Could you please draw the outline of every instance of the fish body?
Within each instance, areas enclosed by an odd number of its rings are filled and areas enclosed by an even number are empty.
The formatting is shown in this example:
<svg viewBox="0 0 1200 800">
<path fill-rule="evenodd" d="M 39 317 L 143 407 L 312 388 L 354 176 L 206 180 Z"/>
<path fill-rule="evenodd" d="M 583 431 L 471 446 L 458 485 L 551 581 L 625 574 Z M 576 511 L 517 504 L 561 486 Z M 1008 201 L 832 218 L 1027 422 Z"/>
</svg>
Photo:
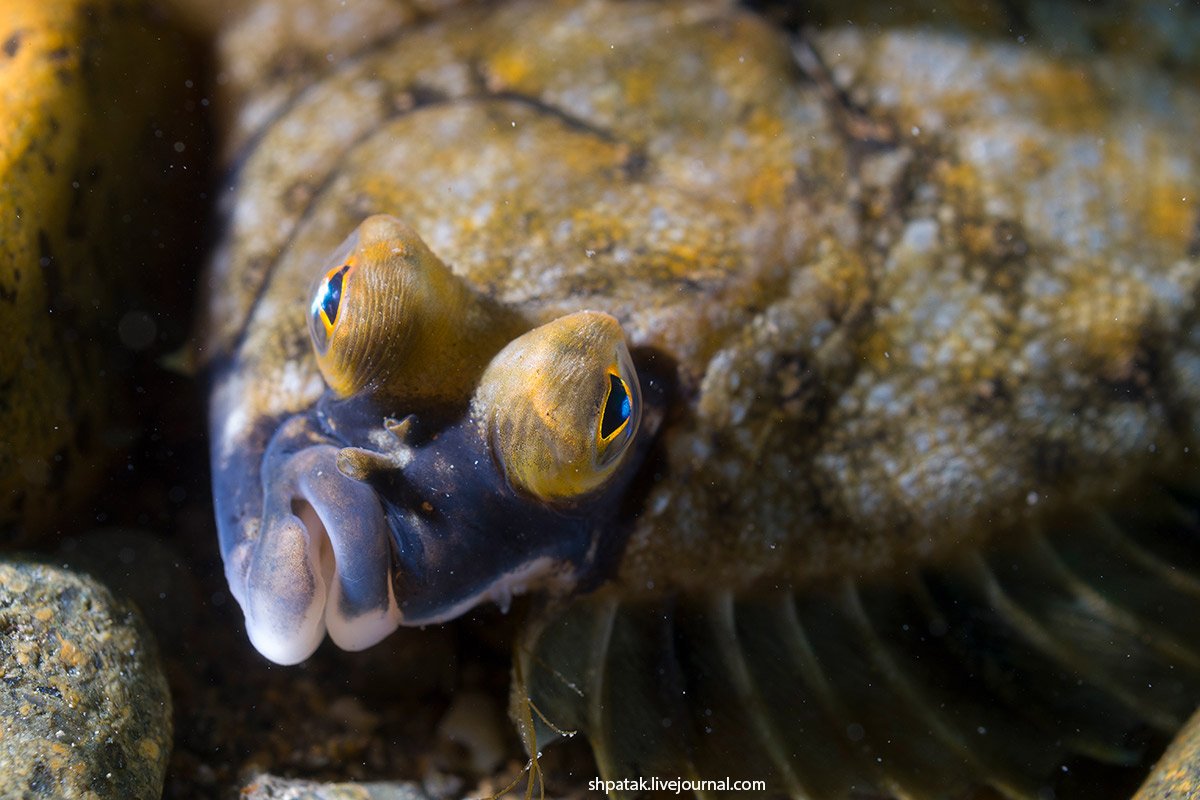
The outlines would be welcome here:
<svg viewBox="0 0 1200 800">
<path fill-rule="evenodd" d="M 210 422 L 217 519 L 227 574 L 257 647 L 278 662 L 303 660 L 327 632 L 344 648 L 366 647 L 400 624 L 426 624 L 529 590 L 548 598 L 527 635 L 514 716 L 535 739 L 529 701 L 592 736 L 605 775 L 618 775 L 651 751 L 663 766 L 757 764 L 792 795 L 837 796 L 853 788 L 905 796 L 947 796 L 982 782 L 1019 797 L 1079 752 L 1101 763 L 1134 759 L 1138 714 L 1039 760 L 1020 747 L 980 755 L 884 654 L 875 625 L 958 626 L 936 664 L 990 641 L 1023 641 L 1040 655 L 970 663 L 993 689 L 1012 670 L 1030 684 L 1067 663 L 1082 669 L 1103 635 L 1058 646 L 1044 634 L 1060 602 L 1090 609 L 1089 625 L 1162 632 L 1137 603 L 1123 617 L 1083 590 L 1093 574 L 1057 554 L 1103 538 L 1153 564 L 1137 525 L 1188 533 L 1200 372 L 1194 323 L 1200 274 L 1188 188 L 1200 175 L 1200 97 L 1166 78 L 934 34 L 837 30 L 799 39 L 728 3 L 514 4 L 450 15 L 339 64 L 284 106 L 242 156 L 208 287 L 206 352 L 215 373 Z M 669 663 L 681 675 L 727 674 L 737 687 L 721 752 L 689 736 L 646 736 L 560 690 L 564 675 L 606 698 L 606 659 L 659 663 L 663 640 L 698 643 Z M 872 670 L 883 670 L 937 746 L 914 746 L 872 765 L 908 727 L 865 724 Z M 802 704 L 767 687 L 819 685 L 814 701 L 858 771 L 807 766 Z M 1052 587 L 1012 601 L 1028 585 L 994 577 L 998 561 L 1040 553 Z M 1190 671 L 1148 723 L 1167 734 L 1198 699 Z M 704 731 L 700 701 L 674 699 L 659 716 Z M 1194 630 L 1172 627 L 1148 663 L 1195 647 Z M 1101 697 L 1139 707 L 1127 686 L 1089 674 Z M 640 685 L 613 706 L 655 708 L 659 690 Z M 1005 730 L 1008 737 L 1054 729 L 1037 715 Z M 835 679 L 827 676 L 828 645 L 850 662 Z M 946 614 L 960 600 L 982 609 L 979 618 Z M 1080 698 L 1055 693 L 1053 715 Z"/>
</svg>

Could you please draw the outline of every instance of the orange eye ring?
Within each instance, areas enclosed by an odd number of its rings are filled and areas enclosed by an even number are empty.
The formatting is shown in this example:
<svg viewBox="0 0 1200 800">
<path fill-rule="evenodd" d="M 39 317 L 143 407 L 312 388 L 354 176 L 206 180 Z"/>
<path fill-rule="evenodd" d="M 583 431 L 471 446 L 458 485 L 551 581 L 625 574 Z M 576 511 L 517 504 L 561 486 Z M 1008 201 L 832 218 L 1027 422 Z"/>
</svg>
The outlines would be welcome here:
<svg viewBox="0 0 1200 800">
<path fill-rule="evenodd" d="M 348 262 L 340 266 L 329 270 L 319 284 L 313 295 L 310 313 L 322 323 L 326 337 L 331 336 L 336 326 L 352 263 Z"/>
</svg>

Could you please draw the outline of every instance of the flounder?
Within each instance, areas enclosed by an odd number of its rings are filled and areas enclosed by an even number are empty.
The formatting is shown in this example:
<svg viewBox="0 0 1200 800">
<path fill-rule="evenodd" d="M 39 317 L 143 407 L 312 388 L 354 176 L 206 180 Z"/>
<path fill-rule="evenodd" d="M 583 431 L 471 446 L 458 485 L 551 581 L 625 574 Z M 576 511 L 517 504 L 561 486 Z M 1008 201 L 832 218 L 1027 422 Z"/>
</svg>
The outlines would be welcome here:
<svg viewBox="0 0 1200 800">
<path fill-rule="evenodd" d="M 1006 798 L 1120 792 L 1200 701 L 1200 592 L 1194 414 L 1200 400 L 1200 340 L 1194 334 L 1199 273 L 1193 191 L 1200 172 L 1200 96 L 1167 78 L 1102 61 L 1066 64 L 1029 51 L 937 34 L 839 29 L 799 39 L 728 3 L 607 3 L 517 3 L 453 14 L 341 63 L 279 110 L 241 159 L 208 285 L 206 350 L 215 372 L 210 424 L 216 514 L 226 572 L 256 648 L 280 664 L 304 660 L 327 634 L 343 649 L 368 648 L 398 626 L 444 622 L 477 605 L 531 592 L 538 601 L 515 655 L 513 715 L 531 753 L 563 731 L 585 732 L 604 778 L 763 779 L 767 793 L 800 797 L 962 797 L 983 787 Z"/>
</svg>

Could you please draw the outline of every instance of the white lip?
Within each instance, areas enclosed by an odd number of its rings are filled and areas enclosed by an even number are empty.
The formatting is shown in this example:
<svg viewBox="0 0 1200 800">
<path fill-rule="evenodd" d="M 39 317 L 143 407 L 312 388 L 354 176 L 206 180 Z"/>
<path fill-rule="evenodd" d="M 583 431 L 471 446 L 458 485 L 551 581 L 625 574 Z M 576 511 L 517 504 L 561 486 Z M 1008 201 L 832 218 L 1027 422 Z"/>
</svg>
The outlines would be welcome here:
<svg viewBox="0 0 1200 800">
<path fill-rule="evenodd" d="M 308 658 L 318 647 L 325 634 L 324 611 L 326 596 L 326 582 L 319 570 L 321 540 L 325 538 L 323 525 L 318 536 L 311 535 L 312 528 L 302 518 L 292 515 L 270 529 L 270 559 L 256 550 L 247 579 L 243 606 L 248 637 L 259 652 L 273 662 L 286 665 L 296 664 Z M 277 565 L 287 563 L 286 573 L 281 575 Z"/>
<path fill-rule="evenodd" d="M 339 648 L 349 651 L 359 651 L 372 646 L 388 636 L 402 624 L 403 620 L 395 598 L 392 582 L 388 580 L 388 604 L 386 609 L 376 612 L 370 612 L 352 617 L 342 615 L 338 610 L 341 606 L 341 581 L 335 581 L 331 588 L 325 610 L 325 625 L 331 639 Z"/>
<path fill-rule="evenodd" d="M 296 664 L 314 653 L 327 632 L 340 648 L 357 651 L 373 645 L 393 631 L 402 621 L 392 590 L 390 538 L 378 499 L 370 488 L 341 474 L 336 468 L 337 446 L 315 444 L 284 457 L 272 474 L 272 484 L 265 503 L 260 534 L 249 556 L 249 569 L 241 579 L 230 575 L 230 583 L 245 612 L 248 637 L 264 656 L 279 664 Z"/>
</svg>

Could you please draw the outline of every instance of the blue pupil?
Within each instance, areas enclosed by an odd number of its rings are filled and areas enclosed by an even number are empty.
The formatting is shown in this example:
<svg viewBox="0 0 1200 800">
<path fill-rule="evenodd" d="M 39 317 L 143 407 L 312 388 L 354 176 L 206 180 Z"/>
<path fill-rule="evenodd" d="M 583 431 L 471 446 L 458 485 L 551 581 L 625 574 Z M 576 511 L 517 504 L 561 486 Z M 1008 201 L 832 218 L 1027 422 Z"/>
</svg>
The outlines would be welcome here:
<svg viewBox="0 0 1200 800">
<path fill-rule="evenodd" d="M 340 305 L 344 276 L 350 265 L 345 265 L 329 276 L 323 283 L 320 291 L 314 301 L 314 305 L 319 307 L 324 316 L 327 323 L 331 326 L 335 324 Z"/>
<path fill-rule="evenodd" d="M 606 399 L 600 426 L 600 434 L 602 439 L 606 440 L 613 436 L 629 418 L 631 414 L 631 398 L 624 384 L 617 375 L 609 373 L 610 389 Z"/>
</svg>

